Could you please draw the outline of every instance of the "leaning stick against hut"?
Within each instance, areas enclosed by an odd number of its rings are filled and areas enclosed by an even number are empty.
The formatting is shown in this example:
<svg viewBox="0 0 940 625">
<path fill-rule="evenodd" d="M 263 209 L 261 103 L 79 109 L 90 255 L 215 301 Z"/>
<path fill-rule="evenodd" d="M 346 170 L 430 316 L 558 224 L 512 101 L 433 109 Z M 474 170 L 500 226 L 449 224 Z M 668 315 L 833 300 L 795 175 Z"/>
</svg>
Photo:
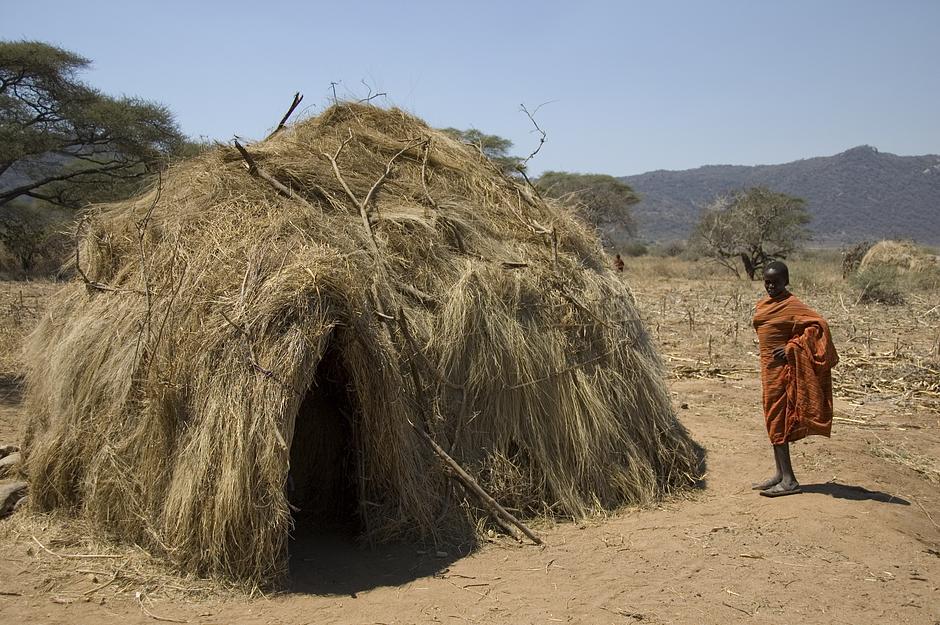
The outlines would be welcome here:
<svg viewBox="0 0 940 625">
<path fill-rule="evenodd" d="M 293 100 L 289 108 L 280 121 L 276 128 L 265 139 L 269 139 L 286 127 L 286 122 L 300 104 L 303 99 L 303 95 L 299 92 L 296 92 L 293 98 Z"/>
<path fill-rule="evenodd" d="M 538 545 L 542 545 L 543 541 L 524 524 L 504 508 L 494 499 L 449 455 L 421 428 L 409 420 L 411 426 L 443 461 L 451 471 L 453 476 L 469 491 L 476 495 L 487 508 L 498 524 L 512 536 L 518 540 L 516 533 L 511 527 L 507 526 L 507 522 L 517 527 L 531 540 Z"/>
<path fill-rule="evenodd" d="M 543 541 L 524 524 L 504 508 L 480 486 L 478 482 L 469 474 L 438 444 L 429 433 L 409 419 L 409 424 L 431 448 L 438 457 L 442 460 L 449 470 L 449 475 L 457 480 L 464 488 L 472 493 L 482 502 L 496 522 L 512 537 L 519 541 L 518 536 L 512 526 L 519 528 L 528 538 L 538 545 L 542 545 Z M 407 321 L 403 311 L 399 309 L 398 323 L 402 333 L 414 353 L 418 354 L 418 348 L 408 328 Z M 410 371 L 415 386 L 416 400 L 420 412 L 424 415 L 424 411 L 417 396 L 421 387 L 419 374 L 415 365 L 411 362 Z M 425 422 L 429 422 L 425 414 Z"/>
<path fill-rule="evenodd" d="M 246 149 L 235 138 L 234 145 L 245 161 L 248 172 L 250 175 L 258 177 L 266 181 L 285 197 L 296 200 L 310 209 L 315 210 L 306 200 L 294 192 L 257 164 L 256 162 Z"/>
</svg>

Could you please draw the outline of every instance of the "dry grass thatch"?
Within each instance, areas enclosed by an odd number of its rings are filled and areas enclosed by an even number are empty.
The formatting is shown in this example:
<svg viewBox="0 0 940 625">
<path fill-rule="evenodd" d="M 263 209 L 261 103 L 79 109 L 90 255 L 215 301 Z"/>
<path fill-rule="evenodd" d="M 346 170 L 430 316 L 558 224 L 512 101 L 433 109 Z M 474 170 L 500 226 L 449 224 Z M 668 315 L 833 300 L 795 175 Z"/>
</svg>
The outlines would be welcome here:
<svg viewBox="0 0 940 625">
<path fill-rule="evenodd" d="M 269 582 L 284 572 L 293 518 L 288 501 L 317 517 L 348 506 L 369 538 L 472 530 L 481 510 L 451 503 L 448 479 L 409 422 L 425 428 L 502 503 L 525 513 L 551 512 L 575 517 L 626 503 L 650 501 L 669 490 L 689 484 L 698 469 L 696 447 L 671 410 L 661 365 L 625 284 L 611 272 L 595 235 L 563 208 L 547 203 L 501 173 L 472 147 L 460 144 L 403 112 L 343 103 L 247 148 L 258 168 L 248 171 L 237 149 L 223 147 L 172 168 L 159 187 L 131 201 L 103 207 L 90 215 L 80 237 L 79 265 L 90 284 L 77 281 L 63 290 L 28 342 L 26 463 L 33 509 L 69 508 L 103 530 L 167 556 L 187 571 Z"/>
<path fill-rule="evenodd" d="M 859 269 L 863 271 L 877 266 L 890 266 L 903 271 L 909 271 L 915 273 L 921 273 L 940 272 L 940 257 L 926 252 L 910 242 L 904 241 L 883 240 L 870 247 L 859 265 Z"/>
</svg>

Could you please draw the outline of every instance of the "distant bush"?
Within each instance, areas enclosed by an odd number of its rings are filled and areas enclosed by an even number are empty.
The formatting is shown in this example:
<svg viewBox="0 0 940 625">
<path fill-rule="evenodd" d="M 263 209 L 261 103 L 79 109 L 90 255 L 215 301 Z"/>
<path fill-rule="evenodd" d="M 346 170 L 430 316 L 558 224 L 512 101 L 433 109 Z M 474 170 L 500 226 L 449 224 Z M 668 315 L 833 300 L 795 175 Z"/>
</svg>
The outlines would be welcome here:
<svg viewBox="0 0 940 625">
<path fill-rule="evenodd" d="M 935 268 L 926 268 L 918 272 L 909 272 L 906 277 L 909 287 L 913 290 L 929 292 L 935 292 L 940 291 L 940 264 Z"/>
<path fill-rule="evenodd" d="M 13 200 L 0 208 L 0 274 L 7 279 L 22 279 L 40 277 L 49 277 L 56 272 L 68 256 L 70 236 L 66 233 L 73 229 L 72 212 L 54 207 L 27 203 Z"/>
<path fill-rule="evenodd" d="M 842 276 L 844 280 L 857 271 L 862 260 L 874 244 L 872 241 L 865 240 L 843 248 L 841 251 L 842 261 Z"/>
<path fill-rule="evenodd" d="M 651 248 L 651 254 L 660 257 L 681 257 L 686 251 L 687 247 L 684 241 L 678 240 L 657 244 Z"/>
<path fill-rule="evenodd" d="M 905 302 L 902 283 L 902 277 L 896 268 L 888 265 L 876 265 L 858 272 L 851 277 L 852 286 L 859 291 L 859 302 L 878 302 L 890 305 L 896 305 Z"/>
<path fill-rule="evenodd" d="M 635 241 L 624 244 L 620 254 L 632 257 L 636 257 L 648 255 L 649 249 L 645 243 L 638 241 Z"/>
</svg>

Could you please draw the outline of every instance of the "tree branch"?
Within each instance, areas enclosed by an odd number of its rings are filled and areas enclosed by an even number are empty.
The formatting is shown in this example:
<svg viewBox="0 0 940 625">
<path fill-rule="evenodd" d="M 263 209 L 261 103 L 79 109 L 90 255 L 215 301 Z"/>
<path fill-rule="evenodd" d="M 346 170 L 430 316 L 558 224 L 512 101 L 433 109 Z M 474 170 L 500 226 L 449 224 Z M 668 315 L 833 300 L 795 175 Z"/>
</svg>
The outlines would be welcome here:
<svg viewBox="0 0 940 625">
<path fill-rule="evenodd" d="M 547 137 L 546 133 L 539 126 L 533 116 L 534 112 L 530 113 L 524 104 L 520 104 L 521 109 L 528 117 L 534 126 L 536 131 L 540 134 L 540 138 L 539 143 L 535 150 L 522 160 L 521 164 L 517 167 L 520 171 L 525 168 L 527 164 L 540 150 L 543 145 L 546 141 Z M 544 104 L 534 109 L 537 111 Z"/>
<path fill-rule="evenodd" d="M 53 176 L 48 176 L 40 180 L 27 183 L 0 193 L 0 207 L 5 204 L 22 195 L 27 195 L 34 190 L 51 183 L 75 179 L 84 176 L 88 176 L 98 174 L 110 175 L 114 172 L 130 168 L 126 163 L 119 166 L 110 166 L 102 168 L 88 170 L 84 170 Z"/>
<path fill-rule="evenodd" d="M 361 84 L 363 84 L 368 89 L 368 93 L 367 97 L 357 100 L 357 103 L 367 103 L 376 98 L 388 95 L 384 92 L 372 93 L 372 87 L 365 82 L 365 80 L 360 80 Z"/>
<path fill-rule="evenodd" d="M 432 208 L 437 209 L 438 205 L 429 192 L 427 172 L 427 167 L 431 146 L 431 139 L 427 138 L 424 143 L 424 147 L 423 154 L 421 172 L 421 178 L 424 192 L 427 199 Z"/>
<path fill-rule="evenodd" d="M 284 128 L 288 119 L 299 105 L 303 99 L 303 95 L 299 92 L 296 92 L 289 108 L 280 121 L 277 127 L 265 138 L 270 138 Z"/>
<path fill-rule="evenodd" d="M 312 211 L 314 207 L 302 197 L 294 192 L 259 166 L 245 148 L 235 138 L 234 145 L 245 161 L 250 175 L 261 178 L 267 182 L 285 197 L 299 201 Z"/>
<path fill-rule="evenodd" d="M 377 188 L 382 184 L 391 172 L 392 166 L 397 159 L 408 150 L 420 144 L 424 139 L 412 140 L 411 142 L 395 154 L 387 163 L 384 173 L 377 179 L 368 192 L 362 203 L 362 207 L 366 209 Z"/>
<path fill-rule="evenodd" d="M 330 162 L 335 176 L 340 183 L 350 200 L 361 210 L 361 204 L 346 182 L 339 169 L 337 160 L 343 150 L 353 138 L 352 130 L 348 128 L 348 136 L 340 144 L 334 154 L 331 155 L 325 152 L 321 152 L 321 155 L 327 158 Z M 371 234 L 371 226 L 368 229 Z"/>
</svg>

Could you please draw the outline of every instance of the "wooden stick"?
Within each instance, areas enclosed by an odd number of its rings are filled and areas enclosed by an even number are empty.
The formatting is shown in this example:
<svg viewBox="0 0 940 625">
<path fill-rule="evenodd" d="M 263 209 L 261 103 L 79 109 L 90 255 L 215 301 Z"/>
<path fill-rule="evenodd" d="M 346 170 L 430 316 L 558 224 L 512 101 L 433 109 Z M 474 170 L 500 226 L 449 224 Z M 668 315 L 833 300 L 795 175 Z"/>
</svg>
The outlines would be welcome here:
<svg viewBox="0 0 940 625">
<path fill-rule="evenodd" d="M 304 96 L 300 92 L 296 92 L 291 105 L 280 121 L 277 127 L 269 134 L 267 138 L 270 138 L 284 128 L 288 119 L 301 102 Z"/>
<path fill-rule="evenodd" d="M 399 289 L 414 296 L 427 306 L 436 307 L 440 302 L 435 297 L 417 288 L 405 283 L 398 283 L 397 285 Z"/>
<path fill-rule="evenodd" d="M 103 589 L 112 584 L 116 581 L 119 574 L 121 570 L 116 570 L 113 574 L 110 580 L 93 588 L 82 593 L 84 597 L 95 593 Z"/>
<path fill-rule="evenodd" d="M 464 385 L 456 384 L 447 379 L 441 372 L 437 370 L 424 353 L 418 346 L 408 326 L 407 319 L 403 309 L 399 308 L 397 319 L 390 317 L 387 318 L 397 320 L 402 335 L 411 349 L 413 355 L 419 358 L 427 371 L 436 378 L 439 382 L 452 389 L 466 394 L 466 388 Z"/>
<path fill-rule="evenodd" d="M 427 174 L 427 166 L 431 145 L 431 139 L 427 138 L 424 143 L 423 157 L 422 161 L 421 176 L 425 196 L 432 208 L 437 209 L 438 205 L 429 192 Z"/>
<path fill-rule="evenodd" d="M 925 514 L 928 520 L 932 523 L 934 527 L 940 529 L 940 527 L 927 510 L 920 502 L 920 501 L 915 498 L 911 495 L 911 499 L 913 499 Z"/>
<path fill-rule="evenodd" d="M 380 269 L 384 276 L 385 272 L 385 267 L 384 260 L 379 249 L 370 221 L 367 208 L 367 203 L 378 183 L 371 189 L 365 201 L 360 201 L 356 196 L 348 185 L 338 166 L 337 159 L 340 153 L 347 144 L 353 139 L 351 129 L 347 138 L 341 144 L 335 153 L 331 155 L 324 152 L 320 153 L 330 161 L 335 176 L 340 183 L 350 200 L 357 206 L 364 229 L 368 236 L 369 241 Z M 379 179 L 384 179 L 384 175 Z M 387 168 L 391 166 L 390 162 Z"/>
<path fill-rule="evenodd" d="M 521 111 L 525 113 L 532 123 L 535 128 L 535 131 L 539 133 L 540 137 L 539 143 L 535 150 L 531 153 L 523 160 L 518 168 L 528 183 L 528 178 L 524 175 L 524 170 L 527 164 L 540 150 L 546 141 L 547 135 L 545 131 L 541 129 L 534 118 L 534 114 L 543 106 L 548 103 L 542 103 L 530 113 L 524 104 L 520 104 Z"/>
<path fill-rule="evenodd" d="M 149 611 L 143 604 L 143 593 L 139 591 L 135 593 L 135 598 L 143 613 L 147 616 L 161 622 L 182 623 L 188 623 L 188 620 L 159 616 Z"/>
<path fill-rule="evenodd" d="M 121 558 L 126 556 L 113 554 L 62 554 L 54 552 L 45 547 L 35 536 L 30 536 L 35 543 L 43 550 L 48 553 L 59 558 L 78 559 L 107 558 Z"/>
<path fill-rule="evenodd" d="M 491 497 L 434 439 L 426 430 L 408 419 L 409 425 L 427 442 L 449 470 L 448 475 L 455 478 L 466 489 L 476 495 L 489 510 L 490 514 L 500 527 L 516 540 L 520 540 L 517 534 L 510 524 L 515 525 L 536 544 L 543 545 L 542 540 Z M 421 381 L 415 365 L 411 361 L 410 370 L 415 387 L 416 405 L 426 422 L 426 427 L 431 428 L 431 423 L 420 404 L 420 395 Z M 415 355 L 421 354 L 407 326 L 407 321 L 403 311 L 399 309 L 398 323 L 402 333 Z"/>
<path fill-rule="evenodd" d="M 411 142 L 396 153 L 387 163 L 385 171 L 382 174 L 374 183 L 363 200 L 361 207 L 363 211 L 368 211 L 368 206 L 375 192 L 382 184 L 392 171 L 392 167 L 396 160 L 403 154 L 410 149 L 420 144 L 423 140 L 417 139 Z"/>
<path fill-rule="evenodd" d="M 315 209 L 304 198 L 295 193 L 289 188 L 275 178 L 258 165 L 244 147 L 235 139 L 234 145 L 245 161 L 250 175 L 261 178 L 267 182 L 283 195 L 291 199 L 297 200 L 312 210 Z"/>
<path fill-rule="evenodd" d="M 551 232 L 552 242 L 552 246 L 553 264 L 556 272 L 558 268 L 558 240 L 557 229 L 553 224 Z"/>
<path fill-rule="evenodd" d="M 331 155 L 325 152 L 320 153 L 330 161 L 336 177 L 343 187 L 347 195 L 358 208 L 361 204 L 347 184 L 338 167 L 337 159 L 345 147 L 350 143 L 353 138 L 353 134 L 351 129 L 347 129 L 348 133 L 347 138 L 342 141 L 335 152 Z"/>
<path fill-rule="evenodd" d="M 411 426 L 432 449 L 451 471 L 458 481 L 468 490 L 474 494 L 483 502 L 500 525 L 505 528 L 504 522 L 510 523 L 520 530 L 537 545 L 544 545 L 543 541 L 524 524 L 506 510 L 481 487 L 472 476 L 467 473 L 451 456 L 432 439 L 428 433 L 409 420 Z"/>
</svg>

